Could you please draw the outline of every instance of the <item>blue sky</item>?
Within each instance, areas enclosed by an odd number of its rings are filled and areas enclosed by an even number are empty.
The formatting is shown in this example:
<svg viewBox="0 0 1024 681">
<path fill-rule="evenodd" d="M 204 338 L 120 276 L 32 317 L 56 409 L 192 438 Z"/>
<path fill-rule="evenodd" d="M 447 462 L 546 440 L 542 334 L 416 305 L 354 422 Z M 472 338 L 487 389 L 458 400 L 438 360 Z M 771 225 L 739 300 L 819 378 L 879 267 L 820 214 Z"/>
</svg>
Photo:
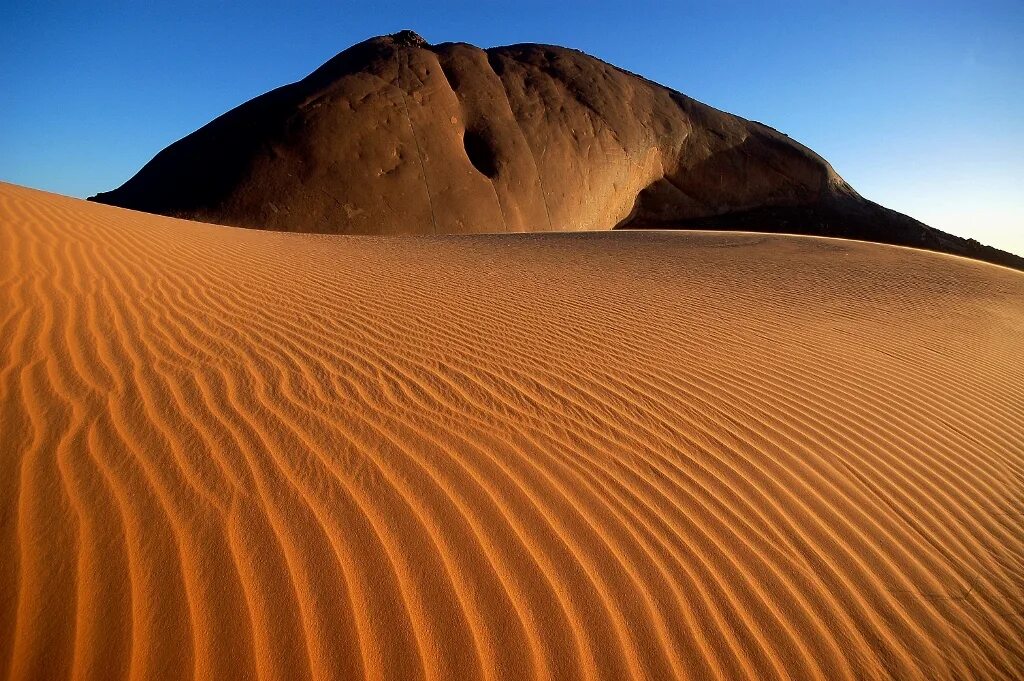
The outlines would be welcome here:
<svg viewBox="0 0 1024 681">
<path fill-rule="evenodd" d="M 288 8 L 284 3 L 84 3 L 7 1 L 0 30 L 0 180 L 82 197 L 120 185 L 163 147 L 247 99 L 301 77 L 344 48 L 368 37 L 411 27 L 431 42 L 464 41 L 485 47 L 518 42 L 544 42 L 575 47 L 674 88 L 714 106 L 774 126 L 821 153 L 863 195 L 940 228 L 1024 255 L 1024 2 L 786 2 L 613 3 L 603 2 L 324 2 Z"/>
</svg>

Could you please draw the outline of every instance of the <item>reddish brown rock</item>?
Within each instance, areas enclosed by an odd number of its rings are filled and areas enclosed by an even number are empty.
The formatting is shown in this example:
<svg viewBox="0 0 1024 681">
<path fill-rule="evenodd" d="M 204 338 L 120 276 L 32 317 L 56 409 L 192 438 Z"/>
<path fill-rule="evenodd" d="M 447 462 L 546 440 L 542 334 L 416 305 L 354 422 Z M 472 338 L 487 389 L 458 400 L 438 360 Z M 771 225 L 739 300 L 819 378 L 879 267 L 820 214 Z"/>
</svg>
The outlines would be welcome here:
<svg viewBox="0 0 1024 681">
<path fill-rule="evenodd" d="M 699 227 L 779 231 L 849 237 L 942 250 L 1021 267 L 1024 259 L 944 233 L 863 199 L 816 153 L 769 127 L 728 114 L 573 49 L 529 44 L 483 50 L 460 42 L 431 46 L 413 32 L 368 39 L 344 51 L 305 78 L 251 100 L 166 148 L 120 188 L 92 197 L 96 201 L 156 213 L 238 226 L 299 232 L 397 234 L 604 230 L 620 227 Z"/>
</svg>

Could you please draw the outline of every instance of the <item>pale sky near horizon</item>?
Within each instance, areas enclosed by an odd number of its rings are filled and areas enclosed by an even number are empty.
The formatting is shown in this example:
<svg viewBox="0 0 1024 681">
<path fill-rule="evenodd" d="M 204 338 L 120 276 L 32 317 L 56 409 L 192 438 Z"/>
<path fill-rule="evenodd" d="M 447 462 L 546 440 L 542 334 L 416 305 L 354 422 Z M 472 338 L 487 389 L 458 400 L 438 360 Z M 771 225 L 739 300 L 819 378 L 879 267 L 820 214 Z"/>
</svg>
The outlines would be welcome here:
<svg viewBox="0 0 1024 681">
<path fill-rule="evenodd" d="M 410 27 L 431 42 L 462 41 L 485 47 L 521 42 L 541 42 L 575 47 L 724 110 L 771 125 L 817 151 L 864 196 L 946 231 L 1024 255 L 1024 2 L 786 2 L 769 8 L 768 3 L 520 2 L 515 3 L 315 2 L 292 8 L 275 3 L 178 2 L 174 3 L 28 2 L 5 2 L 0 40 L 0 180 L 80 197 L 119 186 L 161 149 L 229 109 L 272 88 L 299 79 L 338 52 L 369 37 Z"/>
</svg>

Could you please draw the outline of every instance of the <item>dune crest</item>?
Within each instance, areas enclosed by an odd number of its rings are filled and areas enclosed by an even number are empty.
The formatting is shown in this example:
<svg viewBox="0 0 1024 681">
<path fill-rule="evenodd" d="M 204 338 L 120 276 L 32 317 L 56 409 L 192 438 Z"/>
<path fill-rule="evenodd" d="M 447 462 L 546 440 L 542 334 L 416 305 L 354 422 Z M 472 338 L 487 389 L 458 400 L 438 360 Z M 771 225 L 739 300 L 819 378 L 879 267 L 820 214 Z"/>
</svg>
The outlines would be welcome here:
<svg viewBox="0 0 1024 681">
<path fill-rule="evenodd" d="M 1014 678 L 1024 669 L 1024 497 L 1024 274 L 946 255 L 830 239 L 730 233 L 641 232 L 392 238 L 280 234 L 182 222 L 0 184 L 0 674 L 12 679 L 115 678 L 407 679 L 666 678 Z"/>
</svg>

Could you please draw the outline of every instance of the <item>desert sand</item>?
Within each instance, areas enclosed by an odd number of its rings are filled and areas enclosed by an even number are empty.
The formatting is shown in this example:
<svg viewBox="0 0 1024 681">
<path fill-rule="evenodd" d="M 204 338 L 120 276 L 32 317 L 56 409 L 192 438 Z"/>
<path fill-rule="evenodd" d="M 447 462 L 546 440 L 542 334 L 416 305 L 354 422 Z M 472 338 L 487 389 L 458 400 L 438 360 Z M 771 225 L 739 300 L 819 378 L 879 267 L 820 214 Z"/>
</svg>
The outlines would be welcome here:
<svg viewBox="0 0 1024 681">
<path fill-rule="evenodd" d="M 388 237 L 287 234 L 196 224 L 0 184 L 0 674 L 12 679 L 219 678 L 303 679 L 728 678 L 1020 678 L 1024 666 L 1024 273 L 943 254 L 826 238 L 730 233 L 645 231 L 559 234 Z"/>
</svg>

